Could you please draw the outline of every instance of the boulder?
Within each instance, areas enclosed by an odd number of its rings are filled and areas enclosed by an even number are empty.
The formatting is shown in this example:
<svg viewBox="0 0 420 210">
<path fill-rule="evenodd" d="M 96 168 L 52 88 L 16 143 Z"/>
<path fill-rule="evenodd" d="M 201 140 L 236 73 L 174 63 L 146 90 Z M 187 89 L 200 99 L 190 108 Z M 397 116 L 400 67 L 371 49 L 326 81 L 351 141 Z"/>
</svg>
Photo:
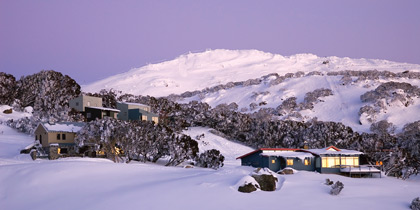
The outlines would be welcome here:
<svg viewBox="0 0 420 210">
<path fill-rule="evenodd" d="M 242 186 L 239 186 L 238 191 L 241 192 L 246 193 L 250 193 L 256 191 L 258 186 L 251 183 L 249 183 Z"/>
<path fill-rule="evenodd" d="M 59 158 L 58 150 L 58 146 L 50 146 L 49 151 L 49 153 L 48 157 L 50 160 L 54 160 Z"/>
<path fill-rule="evenodd" d="M 325 182 L 326 185 L 332 185 L 335 183 L 333 181 L 328 178 L 327 178 Z"/>
<path fill-rule="evenodd" d="M 32 160 L 36 160 L 37 158 L 37 151 L 36 150 L 32 150 L 30 153 L 30 155 L 32 159 Z"/>
<path fill-rule="evenodd" d="M 338 181 L 336 183 L 332 185 L 332 188 L 330 192 L 331 195 L 338 195 L 344 187 L 344 184 L 342 182 Z"/>
<path fill-rule="evenodd" d="M 5 114 L 9 114 L 13 113 L 13 112 L 12 108 L 8 109 L 7 109 L 2 112 Z"/>
<path fill-rule="evenodd" d="M 260 189 L 264 191 L 275 191 L 276 189 L 277 181 L 278 181 L 277 177 L 272 176 L 274 175 L 265 174 L 257 175 L 255 174 L 251 176 L 258 182 L 259 186 L 260 184 Z"/>
<path fill-rule="evenodd" d="M 278 172 L 278 174 L 283 174 L 281 175 L 290 174 L 294 174 L 294 170 L 291 168 L 284 168 L 284 169 Z"/>
<path fill-rule="evenodd" d="M 413 210 L 420 210 L 420 197 L 416 197 L 418 198 L 413 199 L 411 203 L 410 208 Z"/>
</svg>

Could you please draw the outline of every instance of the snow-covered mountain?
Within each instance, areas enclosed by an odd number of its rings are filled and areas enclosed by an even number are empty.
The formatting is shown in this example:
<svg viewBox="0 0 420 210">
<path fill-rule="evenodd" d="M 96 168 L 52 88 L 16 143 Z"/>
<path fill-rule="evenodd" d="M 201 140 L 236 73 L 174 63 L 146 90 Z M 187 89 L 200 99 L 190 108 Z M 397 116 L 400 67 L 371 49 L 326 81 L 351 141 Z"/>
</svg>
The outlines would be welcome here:
<svg viewBox="0 0 420 210">
<path fill-rule="evenodd" d="M 112 89 L 136 95 L 167 96 L 171 94 L 177 94 L 173 99 L 180 103 L 187 103 L 194 100 L 205 102 L 214 107 L 220 104 L 237 103 L 239 111 L 249 113 L 255 112 L 263 108 L 271 108 L 279 118 L 306 121 L 315 117 L 319 120 L 340 122 L 351 127 L 357 131 L 368 132 L 371 124 L 383 120 L 393 123 L 398 133 L 405 124 L 420 120 L 420 95 L 409 95 L 405 94 L 411 87 L 389 84 L 391 82 L 411 84 L 414 88 L 420 85 L 420 65 L 394 62 L 385 60 L 341 58 L 337 57 L 321 57 L 311 54 L 299 54 L 291 56 L 285 56 L 267 53 L 255 50 L 213 50 L 200 53 L 189 53 L 167 62 L 152 64 L 87 85 L 81 87 L 84 92 L 97 92 L 102 89 Z M 376 88 L 386 86 L 388 92 L 377 94 L 379 98 L 361 101 L 361 96 L 370 91 L 375 93 Z"/>
<path fill-rule="evenodd" d="M 184 92 L 198 90 L 230 82 L 244 81 L 250 79 L 254 79 L 272 73 L 277 73 L 282 76 L 287 73 L 320 71 L 325 72 L 345 70 L 371 70 L 399 72 L 408 70 L 411 71 L 420 71 L 420 65 L 394 62 L 385 60 L 365 59 L 357 59 L 333 57 L 321 57 L 311 54 L 300 54 L 289 56 L 284 56 L 277 54 L 273 54 L 255 50 L 210 50 L 199 53 L 190 53 L 182 55 L 173 60 L 155 64 L 151 64 L 138 68 L 133 69 L 125 73 L 119 74 L 81 87 L 84 92 L 97 92 L 103 89 L 112 89 L 136 95 L 149 95 L 157 97 L 173 94 L 180 94 Z M 329 62 L 323 65 L 324 60 Z"/>
</svg>

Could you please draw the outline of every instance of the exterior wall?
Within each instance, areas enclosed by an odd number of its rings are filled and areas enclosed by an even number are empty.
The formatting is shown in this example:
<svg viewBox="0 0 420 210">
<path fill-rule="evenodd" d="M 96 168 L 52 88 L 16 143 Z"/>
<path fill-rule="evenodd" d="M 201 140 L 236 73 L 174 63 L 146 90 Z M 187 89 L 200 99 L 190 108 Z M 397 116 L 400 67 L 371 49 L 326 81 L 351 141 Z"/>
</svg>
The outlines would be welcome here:
<svg viewBox="0 0 420 210">
<path fill-rule="evenodd" d="M 78 112 L 82 112 L 84 111 L 83 102 L 83 96 L 79 96 L 79 97 L 74 98 L 70 100 L 69 101 L 69 107 L 74 109 L 78 111 Z"/>
<path fill-rule="evenodd" d="M 88 122 L 97 119 L 95 118 L 102 119 L 105 117 L 110 117 L 116 119 L 117 117 L 118 112 L 116 112 L 108 110 L 104 110 L 92 108 L 86 107 L 85 110 L 85 117 Z"/>
<path fill-rule="evenodd" d="M 141 112 L 142 117 L 146 117 L 147 119 L 147 121 L 153 121 L 156 125 L 158 122 L 159 116 L 156 114 L 149 112 L 139 109 L 140 114 Z"/>
<path fill-rule="evenodd" d="M 74 144 L 75 133 L 67 132 L 49 132 L 48 135 L 48 144 L 56 143 L 61 144 Z M 62 140 L 62 134 L 65 134 L 66 138 L 66 140 Z M 57 135 L 60 134 L 60 140 L 57 139 Z"/>
<path fill-rule="evenodd" d="M 146 105 L 141 105 L 127 104 L 129 110 L 130 109 L 139 109 L 149 112 L 151 112 L 151 107 Z"/>
<path fill-rule="evenodd" d="M 41 147 L 47 147 L 49 146 L 48 139 L 48 134 L 44 127 L 40 124 L 39 124 L 34 133 L 35 134 L 35 138 L 36 140 L 40 140 L 41 145 L 43 146 Z"/>
<path fill-rule="evenodd" d="M 129 116 L 128 105 L 123 103 L 118 103 L 117 101 L 117 109 L 120 110 L 120 113 L 118 113 L 118 116 L 117 116 L 119 120 L 125 120 L 125 121 L 129 120 Z"/>
<path fill-rule="evenodd" d="M 263 156 L 264 158 L 262 159 L 267 159 L 268 168 L 273 171 L 276 172 L 282 169 L 280 157 L 273 156 L 269 156 L 267 157 Z"/>
<path fill-rule="evenodd" d="M 304 160 L 302 160 L 299 158 L 285 158 L 288 159 L 292 159 L 293 161 L 293 165 L 286 165 L 286 167 L 289 167 L 298 170 L 315 171 L 315 158 L 308 158 L 310 164 L 309 165 L 305 165 L 304 162 Z"/>
<path fill-rule="evenodd" d="M 98 109 L 86 108 L 85 115 L 86 120 L 89 122 L 96 119 L 96 118 L 101 119 L 102 119 L 102 114 L 101 110 Z"/>
<path fill-rule="evenodd" d="M 140 109 L 132 109 L 128 110 L 128 120 L 140 120 L 142 119 L 142 115 L 139 110 Z"/>
<path fill-rule="evenodd" d="M 263 159 L 260 155 L 261 152 L 257 152 L 257 153 L 252 154 L 248 156 L 241 158 L 241 165 L 245 166 L 260 167 L 264 167 L 263 163 Z"/>
<path fill-rule="evenodd" d="M 70 100 L 69 103 L 69 107 L 74 109 L 80 112 L 84 112 L 86 106 L 98 107 L 102 107 L 102 98 L 90 96 L 82 95 L 80 96 Z"/>
<path fill-rule="evenodd" d="M 83 102 L 82 100 L 83 106 L 83 111 L 85 111 L 85 107 L 89 106 L 94 107 L 102 107 L 102 98 L 89 96 L 84 95 L 82 96 L 83 100 L 82 98 Z"/>
<path fill-rule="evenodd" d="M 101 119 L 103 119 L 105 117 L 110 117 L 116 119 L 117 119 L 117 116 L 118 112 L 116 112 L 108 110 L 101 110 Z"/>
<path fill-rule="evenodd" d="M 34 133 L 36 137 L 37 140 L 40 140 L 40 136 L 42 136 L 42 142 L 40 142 L 43 148 L 44 147 L 49 147 L 51 143 L 52 145 L 53 143 L 64 144 L 74 144 L 75 133 L 69 132 L 47 132 L 44 127 L 40 124 L 36 129 Z M 65 134 L 66 138 L 66 140 L 62 140 L 62 134 Z M 57 139 L 57 134 L 60 134 L 60 140 Z"/>
</svg>

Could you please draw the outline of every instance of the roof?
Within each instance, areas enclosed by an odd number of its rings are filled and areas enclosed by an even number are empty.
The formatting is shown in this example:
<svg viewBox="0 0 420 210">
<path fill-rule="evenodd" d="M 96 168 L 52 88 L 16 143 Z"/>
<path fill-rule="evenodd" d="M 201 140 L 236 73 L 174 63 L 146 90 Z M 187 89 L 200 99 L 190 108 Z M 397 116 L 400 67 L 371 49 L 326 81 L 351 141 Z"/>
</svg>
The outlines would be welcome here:
<svg viewBox="0 0 420 210">
<path fill-rule="evenodd" d="M 312 149 L 306 150 L 317 155 L 332 155 L 336 154 L 347 155 L 359 155 L 364 153 L 362 152 L 354 150 L 340 149 L 339 149 L 333 146 L 329 146 L 331 147 L 328 147 L 320 149 Z"/>
<path fill-rule="evenodd" d="M 139 103 L 126 102 L 118 101 L 117 103 L 130 105 L 143 106 L 149 107 L 151 106 Z"/>
<path fill-rule="evenodd" d="M 80 122 L 63 122 L 59 123 L 52 124 L 46 123 L 40 123 L 44 128 L 47 132 L 71 132 L 75 133 L 82 129 L 85 124 L 86 123 Z"/>
<path fill-rule="evenodd" d="M 261 151 L 266 151 L 270 150 L 275 151 L 294 151 L 299 150 L 301 149 L 287 148 L 262 148 L 255 150 L 251 152 L 241 156 L 235 159 L 240 159 L 244 157 L 248 156 Z"/>
<path fill-rule="evenodd" d="M 345 155 L 359 155 L 364 153 L 354 150 L 340 149 L 334 146 L 318 149 L 308 149 L 308 150 L 293 148 L 261 148 L 254 151 L 241 156 L 235 159 L 240 159 L 244 157 L 248 156 L 261 151 L 266 154 L 261 154 L 264 156 L 275 156 L 294 157 L 310 157 L 306 154 L 293 154 L 293 153 L 300 152 L 310 153 L 317 156 L 322 155 L 335 155 L 333 154 L 340 155 L 338 154 Z"/>
<path fill-rule="evenodd" d="M 149 116 L 155 117 L 159 117 L 159 115 L 151 112 L 145 111 L 146 110 L 139 109 L 139 112 L 144 115 Z"/>
<path fill-rule="evenodd" d="M 120 110 L 116 109 L 109 108 L 103 107 L 93 107 L 89 106 L 85 108 L 97 109 L 107 111 L 120 112 Z"/>
<path fill-rule="evenodd" d="M 278 156 L 294 158 L 298 158 L 302 160 L 306 159 L 304 158 L 310 158 L 315 156 L 311 153 L 303 150 L 287 151 L 287 150 L 285 151 L 274 151 L 276 152 L 270 151 L 264 151 L 259 155 L 264 156 Z"/>
</svg>

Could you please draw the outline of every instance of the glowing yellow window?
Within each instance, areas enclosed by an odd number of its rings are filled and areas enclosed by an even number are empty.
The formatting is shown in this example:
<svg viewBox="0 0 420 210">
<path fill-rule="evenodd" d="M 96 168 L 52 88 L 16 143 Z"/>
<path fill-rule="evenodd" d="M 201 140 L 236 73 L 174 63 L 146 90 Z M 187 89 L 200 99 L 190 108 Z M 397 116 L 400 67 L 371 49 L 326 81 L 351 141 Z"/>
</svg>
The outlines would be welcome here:
<svg viewBox="0 0 420 210">
<path fill-rule="evenodd" d="M 147 121 L 147 116 L 144 116 L 143 114 L 142 119 L 143 121 Z"/>
<path fill-rule="evenodd" d="M 61 150 L 61 148 L 57 148 L 57 154 L 60 154 Z"/>
<path fill-rule="evenodd" d="M 293 165 L 293 159 L 287 159 L 287 165 Z"/>
<path fill-rule="evenodd" d="M 304 159 L 304 164 L 306 165 L 310 165 L 310 160 L 308 159 Z"/>
<path fill-rule="evenodd" d="M 273 165 L 275 162 L 275 160 L 272 160 Z"/>
</svg>

